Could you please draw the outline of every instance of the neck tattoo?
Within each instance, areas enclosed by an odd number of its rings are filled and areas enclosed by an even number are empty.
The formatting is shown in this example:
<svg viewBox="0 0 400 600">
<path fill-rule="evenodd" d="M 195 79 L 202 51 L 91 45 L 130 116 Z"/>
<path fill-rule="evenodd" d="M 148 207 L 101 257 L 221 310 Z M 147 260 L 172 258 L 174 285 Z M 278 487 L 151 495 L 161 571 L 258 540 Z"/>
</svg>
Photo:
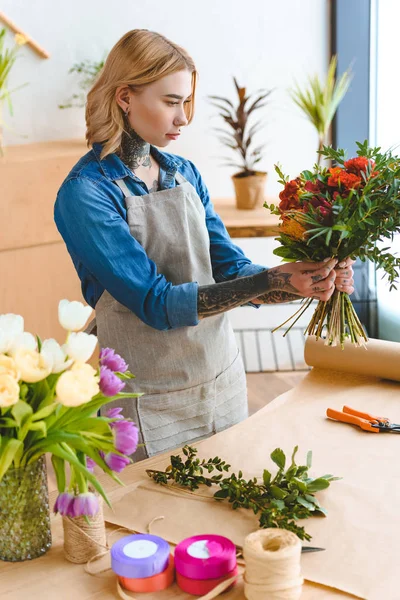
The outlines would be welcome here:
<svg viewBox="0 0 400 600">
<path fill-rule="evenodd" d="M 129 126 L 128 130 L 123 132 L 121 142 L 120 156 L 124 163 L 133 171 L 137 169 L 141 166 L 150 169 L 152 165 L 150 154 L 150 144 L 146 142 Z"/>
</svg>

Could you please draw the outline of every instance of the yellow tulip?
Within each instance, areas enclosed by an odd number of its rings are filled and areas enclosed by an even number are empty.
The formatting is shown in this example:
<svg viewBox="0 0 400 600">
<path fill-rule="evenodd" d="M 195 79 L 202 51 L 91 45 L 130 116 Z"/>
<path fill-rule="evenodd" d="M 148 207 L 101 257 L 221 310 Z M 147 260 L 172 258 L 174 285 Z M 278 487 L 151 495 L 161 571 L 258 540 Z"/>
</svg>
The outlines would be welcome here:
<svg viewBox="0 0 400 600">
<path fill-rule="evenodd" d="M 16 366 L 21 376 L 21 380 L 22 380 L 28 383 L 34 383 L 45 379 L 51 372 L 52 365 L 49 365 L 45 358 L 35 350 L 31 350 L 27 348 L 21 347 L 14 352 L 13 356 Z"/>
<path fill-rule="evenodd" d="M 9 407 L 17 403 L 19 399 L 19 386 L 15 378 L 8 374 L 4 373 L 0 373 L 0 407 L 4 408 Z"/>
<path fill-rule="evenodd" d="M 89 402 L 100 390 L 98 382 L 99 378 L 96 374 L 95 369 L 86 363 L 75 363 L 71 369 L 61 374 L 56 386 L 56 394 L 58 402 L 67 407 L 75 407 Z"/>
<path fill-rule="evenodd" d="M 4 354 L 0 354 L 0 374 L 7 374 L 14 378 L 17 382 L 20 378 L 20 373 L 14 360 L 10 357 Z"/>
</svg>

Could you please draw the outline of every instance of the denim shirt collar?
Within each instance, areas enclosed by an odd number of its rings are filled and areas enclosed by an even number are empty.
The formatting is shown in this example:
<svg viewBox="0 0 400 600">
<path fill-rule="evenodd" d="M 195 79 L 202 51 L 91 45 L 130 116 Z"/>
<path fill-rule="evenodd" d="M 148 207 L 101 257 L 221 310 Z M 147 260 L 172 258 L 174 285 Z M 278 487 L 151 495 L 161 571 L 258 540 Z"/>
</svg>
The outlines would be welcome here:
<svg viewBox="0 0 400 600">
<path fill-rule="evenodd" d="M 92 149 L 97 160 L 106 178 L 112 181 L 129 177 L 137 181 L 141 181 L 124 163 L 117 154 L 113 153 L 108 155 L 103 159 L 101 161 L 100 156 L 102 149 L 102 144 L 98 143 L 94 143 Z M 182 162 L 177 157 L 173 157 L 160 151 L 155 147 L 151 145 L 150 150 L 151 154 L 159 164 L 162 171 L 164 171 L 167 179 L 173 179 L 177 170 L 181 166 Z"/>
</svg>

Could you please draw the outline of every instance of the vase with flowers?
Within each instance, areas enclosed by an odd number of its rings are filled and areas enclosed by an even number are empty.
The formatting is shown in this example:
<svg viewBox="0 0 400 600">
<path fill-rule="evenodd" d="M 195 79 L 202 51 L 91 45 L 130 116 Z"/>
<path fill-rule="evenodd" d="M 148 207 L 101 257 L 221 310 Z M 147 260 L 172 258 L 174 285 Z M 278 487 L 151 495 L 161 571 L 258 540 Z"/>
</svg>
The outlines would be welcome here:
<svg viewBox="0 0 400 600">
<path fill-rule="evenodd" d="M 68 332 L 66 341 L 62 346 L 54 339 L 42 340 L 25 331 L 23 316 L 11 314 L 0 315 L 0 560 L 19 561 L 35 558 L 46 552 L 51 546 L 50 519 L 45 454 L 50 453 L 56 477 L 59 494 L 54 507 L 54 511 L 71 518 L 84 517 L 88 520 L 98 512 L 100 495 L 109 505 L 108 497 L 93 471 L 94 464 L 121 484 L 117 474 L 129 463 L 138 443 L 138 431 L 135 424 L 122 416 L 121 409 L 112 408 L 103 416 L 97 416 L 99 409 L 108 403 L 122 398 L 141 395 L 123 392 L 124 381 L 133 377 L 123 359 L 110 348 L 101 349 L 97 369 L 88 364 L 97 344 L 96 336 L 81 331 L 93 309 L 80 303 L 62 300 L 59 305 L 59 321 Z"/>
</svg>

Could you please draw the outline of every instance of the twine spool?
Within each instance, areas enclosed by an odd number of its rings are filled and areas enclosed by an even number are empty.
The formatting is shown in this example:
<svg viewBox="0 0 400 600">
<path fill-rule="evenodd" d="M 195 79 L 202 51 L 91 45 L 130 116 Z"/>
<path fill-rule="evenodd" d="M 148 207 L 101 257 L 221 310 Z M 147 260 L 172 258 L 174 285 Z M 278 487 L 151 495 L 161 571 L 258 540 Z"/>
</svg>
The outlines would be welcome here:
<svg viewBox="0 0 400 600">
<path fill-rule="evenodd" d="M 87 562 L 95 556 L 108 550 L 106 538 L 105 526 L 103 512 L 103 500 L 99 496 L 99 510 L 94 517 L 89 517 L 89 523 L 82 517 L 77 517 L 73 518 L 67 517 L 63 517 L 64 540 L 64 553 L 67 560 L 74 563 L 82 564 Z"/>
<path fill-rule="evenodd" d="M 246 567 L 244 578 L 244 592 L 247 600 L 290 600 L 297 600 L 301 594 L 303 581 L 300 564 L 301 552 L 301 543 L 299 538 L 292 532 L 284 530 L 271 528 L 254 532 L 246 537 L 243 551 Z"/>
</svg>

